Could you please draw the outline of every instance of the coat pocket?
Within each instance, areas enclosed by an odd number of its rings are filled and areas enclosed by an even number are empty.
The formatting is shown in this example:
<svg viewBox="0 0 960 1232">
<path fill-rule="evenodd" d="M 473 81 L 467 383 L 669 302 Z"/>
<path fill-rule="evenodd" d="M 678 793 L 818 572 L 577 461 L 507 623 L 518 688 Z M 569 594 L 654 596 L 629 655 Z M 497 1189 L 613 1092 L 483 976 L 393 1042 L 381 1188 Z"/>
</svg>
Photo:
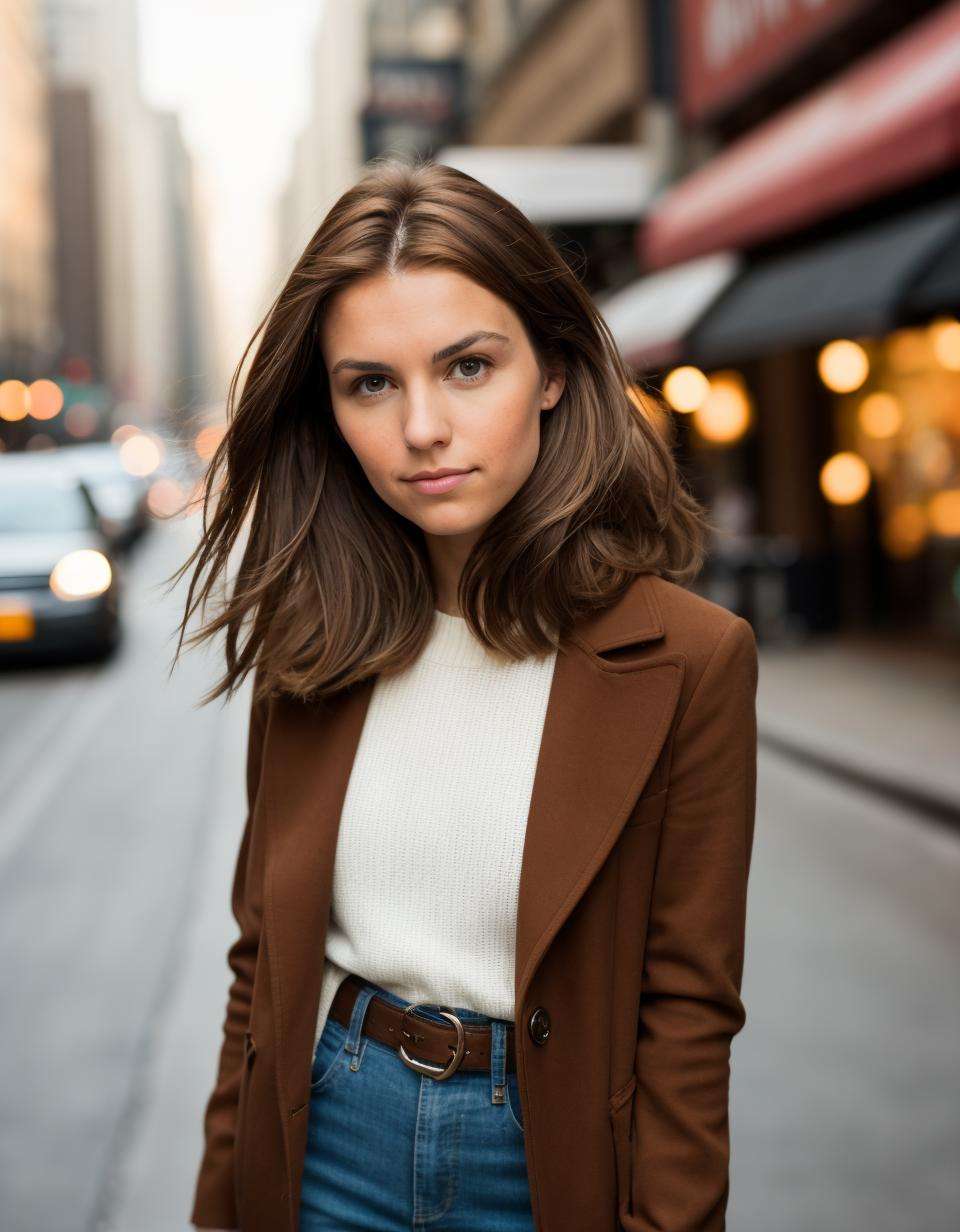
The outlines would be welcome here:
<svg viewBox="0 0 960 1232">
<path fill-rule="evenodd" d="M 632 1173 L 633 1141 L 632 1128 L 634 1101 L 633 1097 L 637 1083 L 635 1073 L 609 1100 L 609 1107 L 615 1158 L 618 1217 L 621 1222 L 632 1213 Z"/>
<path fill-rule="evenodd" d="M 623 828 L 628 829 L 652 825 L 662 820 L 666 807 L 668 792 L 667 787 L 656 792 L 641 796 Z"/>
</svg>

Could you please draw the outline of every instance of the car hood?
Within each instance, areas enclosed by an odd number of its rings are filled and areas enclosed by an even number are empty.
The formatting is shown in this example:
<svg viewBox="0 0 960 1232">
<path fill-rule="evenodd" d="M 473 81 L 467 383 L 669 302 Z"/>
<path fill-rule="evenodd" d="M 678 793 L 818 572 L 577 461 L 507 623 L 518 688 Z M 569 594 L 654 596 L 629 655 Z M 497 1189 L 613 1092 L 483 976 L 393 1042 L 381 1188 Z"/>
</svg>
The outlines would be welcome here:
<svg viewBox="0 0 960 1232">
<path fill-rule="evenodd" d="M 11 577 L 50 572 L 61 558 L 71 551 L 86 548 L 104 551 L 104 539 L 92 529 L 75 532 L 59 532 L 46 534 L 0 533 L 0 577 Z"/>
</svg>

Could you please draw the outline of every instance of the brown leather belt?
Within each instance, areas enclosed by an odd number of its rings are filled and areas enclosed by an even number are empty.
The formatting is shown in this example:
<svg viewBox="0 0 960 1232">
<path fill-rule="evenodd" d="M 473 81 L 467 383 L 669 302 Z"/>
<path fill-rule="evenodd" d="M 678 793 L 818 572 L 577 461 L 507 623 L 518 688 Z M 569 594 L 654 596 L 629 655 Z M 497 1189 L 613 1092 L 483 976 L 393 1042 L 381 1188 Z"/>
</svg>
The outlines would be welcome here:
<svg viewBox="0 0 960 1232">
<path fill-rule="evenodd" d="M 463 1022 L 450 1010 L 453 1021 L 446 1025 L 427 1019 L 412 1012 L 419 1003 L 401 1009 L 375 995 L 367 1006 L 362 1033 L 393 1048 L 408 1067 L 438 1079 L 448 1077 L 458 1069 L 490 1071 L 491 1045 L 490 1025 Z M 330 1008 L 330 1016 L 343 1025 L 349 1026 L 353 1007 L 363 982 L 349 974 L 340 984 Z M 509 1023 L 506 1037 L 506 1072 L 515 1072 L 514 1024 Z M 437 1007 L 430 1003 L 435 1012 L 443 1012 L 447 1007 Z"/>
</svg>

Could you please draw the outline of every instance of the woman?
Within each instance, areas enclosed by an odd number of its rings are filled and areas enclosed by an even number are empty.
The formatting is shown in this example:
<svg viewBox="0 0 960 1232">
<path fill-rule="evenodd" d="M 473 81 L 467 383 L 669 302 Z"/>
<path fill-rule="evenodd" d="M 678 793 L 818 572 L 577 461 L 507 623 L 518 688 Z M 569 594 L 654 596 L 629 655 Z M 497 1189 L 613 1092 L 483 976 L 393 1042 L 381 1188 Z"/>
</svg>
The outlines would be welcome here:
<svg viewBox="0 0 960 1232">
<path fill-rule="evenodd" d="M 226 673 L 211 698 L 255 674 L 246 777 L 249 805 L 231 896 L 240 934 L 228 955 L 233 977 L 191 1221 L 197 1226 L 257 1232 L 416 1228 L 556 1232 L 713 1232 L 724 1227 L 728 1187 L 728 1071 L 731 1040 L 746 1019 L 740 994 L 755 795 L 757 647 L 748 622 L 685 588 L 702 563 L 705 517 L 681 483 L 652 412 L 640 408 L 607 327 L 561 254 L 513 205 L 465 174 L 430 162 L 382 159 L 331 208 L 269 312 L 239 401 L 232 380 L 228 431 L 212 462 L 206 494 L 213 512 L 198 545 L 184 623 L 221 573 L 249 513 L 249 532 L 228 603 L 193 640 L 225 630 Z"/>
</svg>

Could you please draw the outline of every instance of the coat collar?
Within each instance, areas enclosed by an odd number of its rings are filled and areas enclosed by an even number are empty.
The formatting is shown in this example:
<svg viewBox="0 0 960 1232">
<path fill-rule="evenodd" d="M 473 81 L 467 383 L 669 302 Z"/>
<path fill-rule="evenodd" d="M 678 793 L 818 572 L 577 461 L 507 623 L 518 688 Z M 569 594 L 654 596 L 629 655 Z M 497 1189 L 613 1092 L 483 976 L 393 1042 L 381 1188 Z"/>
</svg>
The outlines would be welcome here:
<svg viewBox="0 0 960 1232">
<path fill-rule="evenodd" d="M 662 638 L 664 634 L 664 624 L 661 610 L 656 594 L 654 575 L 644 574 L 638 576 L 619 600 L 611 606 L 582 620 L 572 635 L 573 640 L 595 654 L 636 644 L 644 643 Z"/>
<path fill-rule="evenodd" d="M 543 956 L 609 855 L 657 760 L 675 712 L 683 677 L 683 657 L 678 654 L 647 654 L 605 661 L 602 653 L 662 638 L 664 626 L 651 575 L 640 575 L 613 606 L 584 620 L 560 644 L 550 692 L 526 825 L 519 881 L 515 958 L 515 1011 L 518 1022 L 527 1009 L 527 994 Z M 278 1054 L 278 1080 L 292 1134 L 302 1134 L 321 981 L 340 813 L 374 683 L 368 679 L 323 709 L 284 699 L 275 700 L 267 734 L 261 792 L 268 815 L 264 907 Z M 300 1158 L 300 1140 L 290 1146 L 292 1162 Z"/>
</svg>

